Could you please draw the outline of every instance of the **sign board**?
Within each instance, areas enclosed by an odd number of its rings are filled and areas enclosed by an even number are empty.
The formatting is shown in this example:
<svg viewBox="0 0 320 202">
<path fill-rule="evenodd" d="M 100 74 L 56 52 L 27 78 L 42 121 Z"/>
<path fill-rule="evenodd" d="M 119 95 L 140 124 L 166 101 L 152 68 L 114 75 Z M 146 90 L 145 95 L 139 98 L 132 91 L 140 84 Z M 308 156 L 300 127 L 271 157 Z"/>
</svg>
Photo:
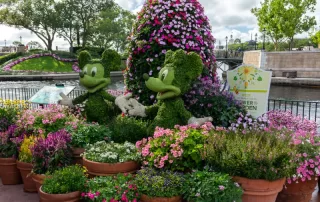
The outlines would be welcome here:
<svg viewBox="0 0 320 202">
<path fill-rule="evenodd" d="M 230 87 L 230 91 L 232 91 L 236 99 L 242 102 L 248 111 L 252 116 L 256 118 L 260 116 L 265 113 L 266 113 L 270 88 L 272 73 L 271 71 L 266 71 L 257 68 L 251 65 L 242 65 L 237 68 L 231 71 L 227 71 L 227 80 Z"/>
<path fill-rule="evenodd" d="M 36 94 L 32 96 L 29 100 L 31 103 L 42 104 L 58 104 L 58 101 L 62 99 L 63 98 L 59 95 L 61 92 L 67 95 L 76 87 L 74 86 L 45 86 L 39 90 Z"/>
</svg>

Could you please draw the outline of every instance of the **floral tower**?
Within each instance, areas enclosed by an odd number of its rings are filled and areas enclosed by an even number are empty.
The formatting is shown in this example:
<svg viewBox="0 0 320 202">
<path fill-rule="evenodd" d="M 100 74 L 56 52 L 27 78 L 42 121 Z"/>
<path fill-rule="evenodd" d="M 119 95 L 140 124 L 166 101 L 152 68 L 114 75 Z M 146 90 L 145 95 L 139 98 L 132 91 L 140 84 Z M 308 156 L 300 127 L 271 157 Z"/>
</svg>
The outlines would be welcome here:
<svg viewBox="0 0 320 202">
<path fill-rule="evenodd" d="M 206 82 L 202 82 L 200 77 L 200 83 L 204 83 L 204 85 L 213 84 L 214 77 L 211 71 L 215 62 L 214 49 L 214 38 L 211 33 L 211 26 L 202 6 L 197 0 L 147 0 L 142 9 L 138 14 L 136 23 L 133 28 L 132 34 L 129 38 L 130 42 L 129 51 L 129 56 L 125 73 L 126 86 L 128 91 L 132 92 L 136 99 L 144 105 L 150 105 L 156 102 L 155 97 L 155 93 L 147 89 L 142 75 L 146 73 L 152 76 L 156 77 L 165 59 L 165 53 L 169 50 L 183 49 L 187 52 L 195 52 L 199 54 L 206 68 L 207 76 L 201 76 L 206 78 Z M 195 103 L 200 106 L 200 102 Z"/>
</svg>

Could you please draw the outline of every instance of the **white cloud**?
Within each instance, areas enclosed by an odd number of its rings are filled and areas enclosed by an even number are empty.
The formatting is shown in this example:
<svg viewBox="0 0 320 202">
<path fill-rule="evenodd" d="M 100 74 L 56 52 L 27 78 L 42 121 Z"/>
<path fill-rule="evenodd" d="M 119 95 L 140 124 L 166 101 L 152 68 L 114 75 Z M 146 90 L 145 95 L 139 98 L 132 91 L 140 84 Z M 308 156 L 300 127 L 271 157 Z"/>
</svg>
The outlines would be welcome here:
<svg viewBox="0 0 320 202">
<path fill-rule="evenodd" d="M 234 38 L 239 38 L 243 41 L 247 41 L 250 40 L 252 32 L 253 38 L 257 32 L 260 38 L 261 34 L 258 31 L 257 21 L 254 15 L 250 12 L 251 8 L 256 7 L 260 5 L 260 0 L 199 0 L 205 9 L 205 14 L 209 17 L 212 28 L 213 35 L 217 39 L 217 43 L 221 40 L 221 44 L 225 44 L 225 37 L 232 34 Z M 0 46 L 4 46 L 4 40 L 7 40 L 7 45 L 12 43 L 13 41 L 20 40 L 18 36 L 22 36 L 22 42 L 26 43 L 32 40 L 41 42 L 42 41 L 29 31 L 24 29 L 18 29 L 0 25 Z M 114 0 L 122 7 L 136 13 L 141 10 L 144 0 Z M 56 38 L 53 45 L 54 49 L 57 45 L 60 48 L 66 49 L 69 47 L 68 43 L 62 39 Z M 316 12 L 311 14 L 316 16 L 316 20 L 320 23 L 320 3 L 317 3 Z M 308 37 L 308 32 L 295 36 L 301 38 Z"/>
</svg>

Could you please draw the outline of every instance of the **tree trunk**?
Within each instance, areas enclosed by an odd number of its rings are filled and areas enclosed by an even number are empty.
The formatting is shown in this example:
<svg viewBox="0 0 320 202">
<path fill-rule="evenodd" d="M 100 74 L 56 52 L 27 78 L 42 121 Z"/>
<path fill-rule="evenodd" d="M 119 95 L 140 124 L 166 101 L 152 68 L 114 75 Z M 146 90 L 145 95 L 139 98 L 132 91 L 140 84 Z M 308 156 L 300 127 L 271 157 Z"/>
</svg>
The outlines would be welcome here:
<svg viewBox="0 0 320 202">
<path fill-rule="evenodd" d="M 78 28 L 76 32 L 77 32 L 76 36 L 77 34 L 77 45 L 79 48 L 80 44 L 80 31 Z"/>
<path fill-rule="evenodd" d="M 48 39 L 47 48 L 48 51 L 52 51 L 52 43 L 53 41 Z"/>
</svg>

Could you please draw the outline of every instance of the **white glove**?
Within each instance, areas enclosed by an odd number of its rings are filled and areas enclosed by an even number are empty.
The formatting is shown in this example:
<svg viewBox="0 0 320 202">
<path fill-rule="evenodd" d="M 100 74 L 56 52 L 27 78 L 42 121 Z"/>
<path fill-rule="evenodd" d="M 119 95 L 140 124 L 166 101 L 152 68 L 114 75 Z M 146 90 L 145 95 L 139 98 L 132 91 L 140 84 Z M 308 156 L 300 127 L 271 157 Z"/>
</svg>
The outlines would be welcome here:
<svg viewBox="0 0 320 202">
<path fill-rule="evenodd" d="M 62 98 L 62 100 L 60 100 L 59 99 L 58 104 L 67 106 L 71 107 L 75 107 L 74 106 L 72 102 L 72 99 L 68 97 L 63 93 L 62 92 L 59 94 Z"/>
<path fill-rule="evenodd" d="M 123 113 L 127 114 L 127 110 L 129 110 L 133 108 L 130 105 L 129 99 L 133 96 L 131 95 L 133 94 L 129 93 L 125 95 L 121 95 L 119 96 L 115 99 L 115 103 L 120 109 Z"/>
<path fill-rule="evenodd" d="M 145 117 L 147 116 L 145 112 L 146 111 L 146 107 L 138 102 L 138 101 L 132 98 L 129 99 L 130 104 L 132 107 L 133 108 L 129 110 L 129 115 L 132 116 L 136 116 Z"/>
<path fill-rule="evenodd" d="M 199 126 L 200 126 L 207 122 L 212 122 L 213 120 L 213 118 L 212 117 L 208 117 L 200 118 L 191 117 L 188 121 L 188 124 L 193 124 Z"/>
</svg>

